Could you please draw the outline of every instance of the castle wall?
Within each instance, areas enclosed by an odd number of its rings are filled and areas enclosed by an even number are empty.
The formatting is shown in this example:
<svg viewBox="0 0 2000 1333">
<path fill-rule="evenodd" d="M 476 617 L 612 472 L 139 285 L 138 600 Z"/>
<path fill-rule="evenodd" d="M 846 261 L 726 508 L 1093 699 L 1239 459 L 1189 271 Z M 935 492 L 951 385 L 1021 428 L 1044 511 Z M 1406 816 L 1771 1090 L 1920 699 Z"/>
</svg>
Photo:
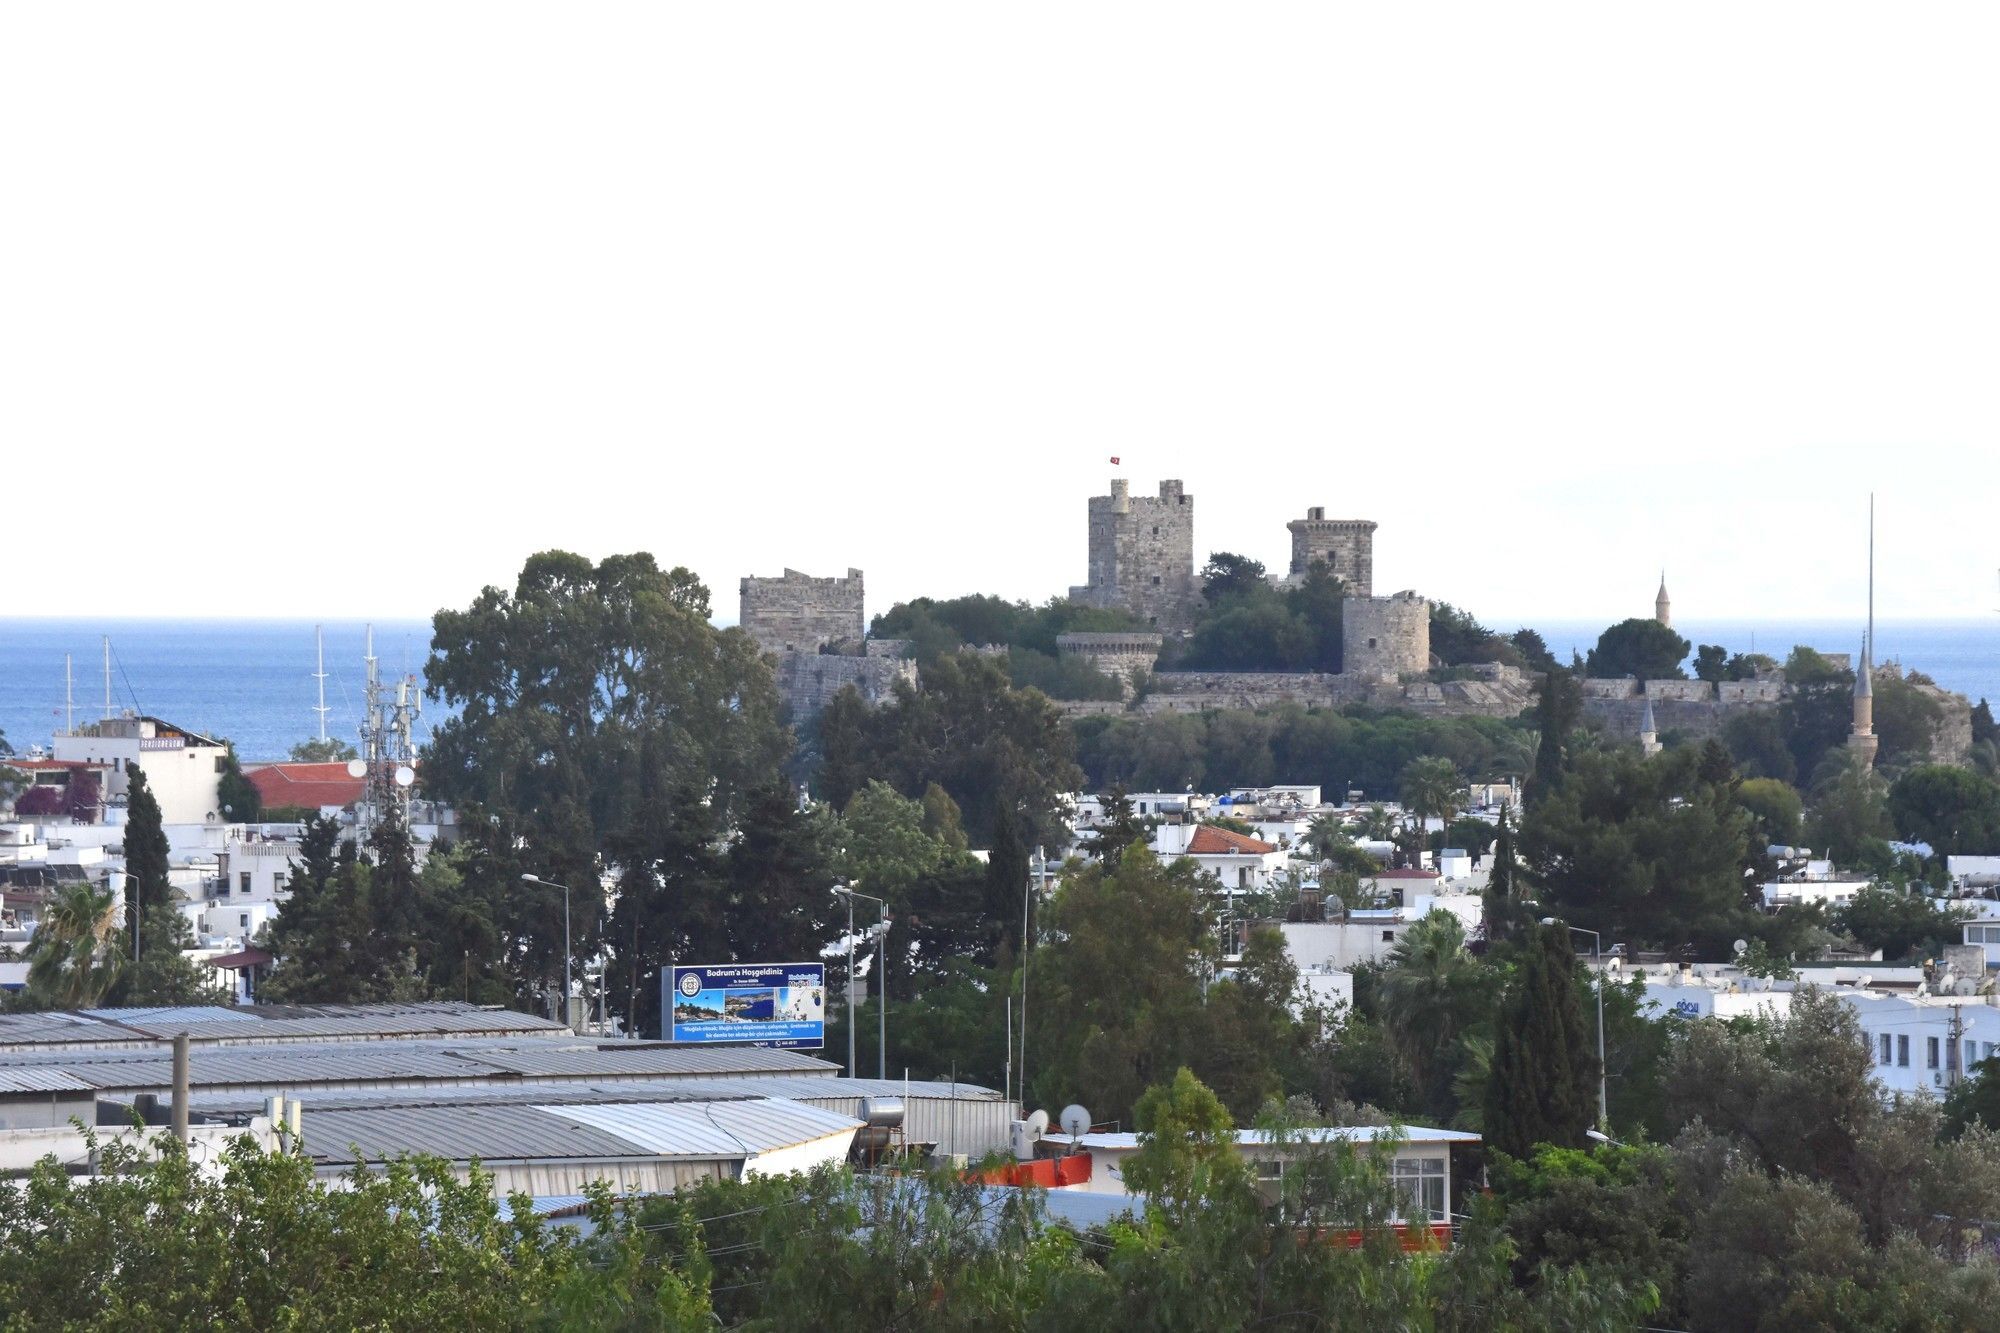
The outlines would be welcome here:
<svg viewBox="0 0 2000 1333">
<path fill-rule="evenodd" d="M 864 700 L 874 705 L 891 699 L 897 679 L 917 684 L 917 666 L 913 660 L 878 656 L 848 656 L 810 652 L 783 652 L 776 654 L 773 670 L 779 691 L 794 724 L 801 723 L 826 707 L 840 690 L 850 684 L 856 686 Z"/>
<path fill-rule="evenodd" d="M 1343 674 L 1370 680 L 1396 680 L 1406 674 L 1426 673 L 1430 666 L 1430 605 L 1426 600 L 1407 590 L 1385 598 L 1349 598 L 1343 608 Z"/>
<path fill-rule="evenodd" d="M 1322 508 L 1312 508 L 1304 519 L 1293 520 L 1286 525 L 1292 538 L 1289 578 L 1301 578 L 1314 560 L 1323 561 L 1334 575 L 1344 581 L 1349 597 L 1372 597 L 1373 536 L 1378 525 L 1370 520 L 1327 520 Z"/>
<path fill-rule="evenodd" d="M 865 635 L 863 577 L 861 570 L 850 568 L 845 577 L 816 578 L 787 567 L 780 578 L 744 577 L 740 584 L 740 624 L 766 653 L 798 652 L 815 653 L 824 645 L 849 640 L 859 642 Z"/>
<path fill-rule="evenodd" d="M 1162 480 L 1157 497 L 1132 497 L 1125 479 L 1113 479 L 1109 496 L 1091 497 L 1088 502 L 1088 583 L 1069 590 L 1071 599 L 1090 606 L 1128 610 L 1164 632 L 1190 629 L 1201 597 L 1194 577 L 1193 504 L 1179 480 Z"/>
</svg>

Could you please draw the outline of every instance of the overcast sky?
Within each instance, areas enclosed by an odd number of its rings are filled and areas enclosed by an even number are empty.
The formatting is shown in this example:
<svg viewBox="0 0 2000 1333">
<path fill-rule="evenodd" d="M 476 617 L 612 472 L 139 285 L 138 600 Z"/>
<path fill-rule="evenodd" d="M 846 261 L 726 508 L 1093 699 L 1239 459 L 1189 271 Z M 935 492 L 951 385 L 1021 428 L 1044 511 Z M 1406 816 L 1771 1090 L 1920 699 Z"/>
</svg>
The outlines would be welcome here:
<svg viewBox="0 0 2000 1333">
<path fill-rule="evenodd" d="M 1284 563 L 1287 521 L 1310 506 L 1378 520 L 1377 589 L 1414 587 L 1498 621 L 1645 613 L 1662 565 L 1683 618 L 1853 615 L 1862 604 L 1867 491 L 1879 492 L 1883 615 L 1988 616 L 1996 603 L 2000 332 L 2000 10 L 1990 5 L 855 5 L 10 5 L 0 15 L 0 448 L 5 478 L 13 614 L 423 615 L 511 577 L 532 549 L 648 550 L 705 576 L 730 620 L 741 574 L 866 569 L 871 613 L 917 593 L 1047 598 L 1085 575 L 1084 507 L 1121 455 L 1136 492 L 1178 476 L 1196 499 L 1197 545 Z"/>
</svg>

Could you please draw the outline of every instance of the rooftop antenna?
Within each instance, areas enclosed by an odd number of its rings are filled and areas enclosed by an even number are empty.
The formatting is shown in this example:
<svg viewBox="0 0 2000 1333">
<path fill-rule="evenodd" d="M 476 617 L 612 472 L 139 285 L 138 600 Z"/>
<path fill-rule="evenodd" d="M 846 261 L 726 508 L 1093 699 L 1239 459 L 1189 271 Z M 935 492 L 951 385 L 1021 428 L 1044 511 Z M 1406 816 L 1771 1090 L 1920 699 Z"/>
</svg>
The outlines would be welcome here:
<svg viewBox="0 0 2000 1333">
<path fill-rule="evenodd" d="M 324 667 L 323 625 L 316 625 L 317 670 L 314 675 L 318 685 L 318 704 L 315 710 L 318 716 L 319 726 L 319 739 L 323 744 L 327 739 L 326 719 L 329 710 L 325 700 L 324 683 L 327 677 Z"/>
<path fill-rule="evenodd" d="M 1875 512 L 1874 495 L 1871 491 L 1869 506 L 1868 579 L 1868 615 L 1865 666 L 1872 670 L 1874 631 L 1874 588 Z"/>
</svg>

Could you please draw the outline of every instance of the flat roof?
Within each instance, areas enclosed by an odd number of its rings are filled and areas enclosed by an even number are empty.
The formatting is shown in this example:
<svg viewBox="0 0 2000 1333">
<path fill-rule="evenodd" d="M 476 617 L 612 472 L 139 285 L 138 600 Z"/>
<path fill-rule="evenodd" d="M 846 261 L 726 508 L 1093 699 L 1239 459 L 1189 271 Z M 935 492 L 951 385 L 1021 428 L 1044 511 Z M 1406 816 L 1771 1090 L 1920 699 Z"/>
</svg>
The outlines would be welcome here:
<svg viewBox="0 0 2000 1333">
<path fill-rule="evenodd" d="M 1259 1129 L 1236 1130 L 1236 1141 L 1239 1147 L 1261 1146 L 1276 1141 L 1288 1143 L 1330 1143 L 1334 1142 L 1404 1144 L 1431 1143 L 1450 1144 L 1482 1142 L 1481 1135 L 1433 1126 L 1383 1126 L 1306 1127 L 1277 1136 Z M 1074 1140 L 1081 1148 L 1111 1151 L 1134 1150 L 1140 1146 L 1141 1135 L 1134 1133 L 1092 1133 Z M 1068 1135 L 1045 1134 L 1044 1141 L 1067 1145 L 1071 1142 Z"/>
<path fill-rule="evenodd" d="M 0 1015 L 0 1054 L 13 1047 L 138 1045 L 165 1040 L 185 1031 L 195 1043 L 303 1041 L 318 1038 L 366 1039 L 381 1037 L 566 1034 L 563 1024 L 530 1014 L 457 1002 L 411 1004 L 250 1006 L 219 1005 L 130 1008 L 103 1008 Z"/>
</svg>

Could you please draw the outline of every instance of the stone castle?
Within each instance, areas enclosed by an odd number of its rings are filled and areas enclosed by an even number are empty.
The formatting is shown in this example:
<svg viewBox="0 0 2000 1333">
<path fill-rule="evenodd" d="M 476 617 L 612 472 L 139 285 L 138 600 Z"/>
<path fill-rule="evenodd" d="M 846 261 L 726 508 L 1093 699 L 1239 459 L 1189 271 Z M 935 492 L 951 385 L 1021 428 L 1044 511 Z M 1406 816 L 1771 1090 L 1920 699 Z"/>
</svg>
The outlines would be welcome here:
<svg viewBox="0 0 2000 1333">
<path fill-rule="evenodd" d="M 1202 598 L 1195 575 L 1192 500 L 1179 480 L 1162 480 L 1156 497 L 1132 497 L 1126 479 L 1113 479 L 1109 494 L 1088 499 L 1088 582 L 1068 590 L 1071 601 L 1104 609 L 1122 609 L 1167 633 L 1191 629 Z"/>
<path fill-rule="evenodd" d="M 916 681 L 916 664 L 904 658 L 901 643 L 865 640 L 864 581 L 862 570 L 850 568 L 844 577 L 813 577 L 787 567 L 779 578 L 744 577 L 739 586 L 739 625 L 773 661 L 773 673 L 786 709 L 794 722 L 802 722 L 823 709 L 842 688 L 853 684 L 866 702 L 877 703 L 891 696 L 896 680 Z"/>
</svg>

